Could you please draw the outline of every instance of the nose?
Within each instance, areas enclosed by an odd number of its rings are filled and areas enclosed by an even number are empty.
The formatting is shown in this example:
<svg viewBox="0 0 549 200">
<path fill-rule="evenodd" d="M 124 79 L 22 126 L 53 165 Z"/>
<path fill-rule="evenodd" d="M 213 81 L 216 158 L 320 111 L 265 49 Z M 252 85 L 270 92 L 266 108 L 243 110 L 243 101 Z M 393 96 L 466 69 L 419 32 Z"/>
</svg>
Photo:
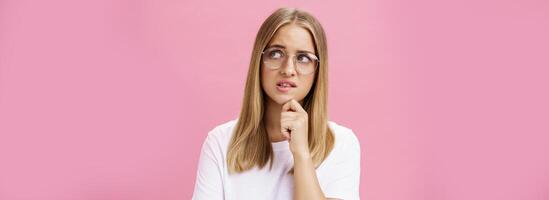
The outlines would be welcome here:
<svg viewBox="0 0 549 200">
<path fill-rule="evenodd" d="M 280 69 L 280 73 L 283 75 L 288 76 L 295 76 L 296 74 L 296 67 L 294 61 L 293 63 L 293 59 L 286 59 L 284 63 L 282 65 Z"/>
</svg>

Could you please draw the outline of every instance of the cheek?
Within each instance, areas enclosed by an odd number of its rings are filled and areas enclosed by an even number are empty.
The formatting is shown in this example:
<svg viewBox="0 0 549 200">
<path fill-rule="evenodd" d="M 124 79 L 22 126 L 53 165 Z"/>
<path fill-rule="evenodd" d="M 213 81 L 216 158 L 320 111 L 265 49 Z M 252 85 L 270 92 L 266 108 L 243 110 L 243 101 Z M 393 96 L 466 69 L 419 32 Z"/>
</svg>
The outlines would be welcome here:
<svg viewBox="0 0 549 200">
<path fill-rule="evenodd" d="M 270 83 L 274 81 L 274 74 L 269 71 L 267 71 L 263 69 L 261 71 L 261 78 L 262 86 L 266 86 L 272 84 Z M 265 87 L 264 88 L 265 90 Z"/>
<path fill-rule="evenodd" d="M 303 79 L 302 85 L 304 86 L 306 87 L 304 87 L 302 92 L 306 94 L 305 95 L 312 89 L 312 87 L 314 80 L 314 76 L 310 76 L 312 77 L 307 77 Z"/>
<path fill-rule="evenodd" d="M 313 84 L 315 76 L 314 75 L 309 77 L 306 79 L 306 81 L 308 86 L 311 87 Z"/>
</svg>

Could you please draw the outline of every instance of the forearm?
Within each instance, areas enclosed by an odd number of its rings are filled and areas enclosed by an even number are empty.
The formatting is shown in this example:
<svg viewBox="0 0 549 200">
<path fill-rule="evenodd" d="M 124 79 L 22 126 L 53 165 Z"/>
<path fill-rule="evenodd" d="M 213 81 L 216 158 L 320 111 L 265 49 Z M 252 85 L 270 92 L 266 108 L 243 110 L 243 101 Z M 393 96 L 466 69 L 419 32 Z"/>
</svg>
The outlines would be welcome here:
<svg viewBox="0 0 549 200">
<path fill-rule="evenodd" d="M 294 183 L 295 187 L 294 196 L 294 200 L 305 200 L 316 199 L 321 200 L 325 199 L 324 195 L 321 189 L 317 178 L 315 169 L 310 154 L 294 154 Z"/>
</svg>

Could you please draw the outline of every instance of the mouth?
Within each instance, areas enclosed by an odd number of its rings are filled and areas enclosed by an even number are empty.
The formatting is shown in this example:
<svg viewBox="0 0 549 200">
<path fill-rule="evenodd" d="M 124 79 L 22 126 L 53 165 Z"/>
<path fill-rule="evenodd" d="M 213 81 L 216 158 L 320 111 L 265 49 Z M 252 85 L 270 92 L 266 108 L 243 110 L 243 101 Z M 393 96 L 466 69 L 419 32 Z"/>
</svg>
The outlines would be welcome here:
<svg viewBox="0 0 549 200">
<path fill-rule="evenodd" d="M 287 92 L 291 89 L 294 88 L 298 87 L 297 86 L 294 82 L 285 80 L 280 80 L 282 81 L 278 81 L 276 85 L 278 90 L 281 92 Z"/>
</svg>

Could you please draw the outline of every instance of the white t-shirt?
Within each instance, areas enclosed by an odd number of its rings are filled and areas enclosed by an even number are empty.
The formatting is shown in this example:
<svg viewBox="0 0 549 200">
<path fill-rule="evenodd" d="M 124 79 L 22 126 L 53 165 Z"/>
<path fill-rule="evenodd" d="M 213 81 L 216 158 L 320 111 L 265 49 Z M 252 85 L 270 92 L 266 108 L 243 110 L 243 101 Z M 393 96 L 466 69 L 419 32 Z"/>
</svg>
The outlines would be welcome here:
<svg viewBox="0 0 549 200">
<path fill-rule="evenodd" d="M 276 142 L 272 143 L 274 158 L 272 170 L 269 172 L 269 164 L 260 170 L 257 166 L 250 170 L 240 173 L 229 174 L 226 162 L 226 158 L 228 147 L 237 119 L 234 119 L 218 126 L 209 132 L 202 146 L 198 166 L 194 192 L 192 199 L 197 200 L 256 200 L 260 199 L 277 200 L 288 200 L 292 199 L 294 187 L 293 176 L 287 173 L 293 167 L 293 158 L 288 141 Z M 360 147 L 359 142 L 352 130 L 328 120 L 328 125 L 335 137 L 335 144 L 332 151 L 316 170 L 317 177 L 324 195 L 328 198 L 335 198 L 347 200 L 354 200 L 359 199 L 360 161 Z"/>
</svg>

